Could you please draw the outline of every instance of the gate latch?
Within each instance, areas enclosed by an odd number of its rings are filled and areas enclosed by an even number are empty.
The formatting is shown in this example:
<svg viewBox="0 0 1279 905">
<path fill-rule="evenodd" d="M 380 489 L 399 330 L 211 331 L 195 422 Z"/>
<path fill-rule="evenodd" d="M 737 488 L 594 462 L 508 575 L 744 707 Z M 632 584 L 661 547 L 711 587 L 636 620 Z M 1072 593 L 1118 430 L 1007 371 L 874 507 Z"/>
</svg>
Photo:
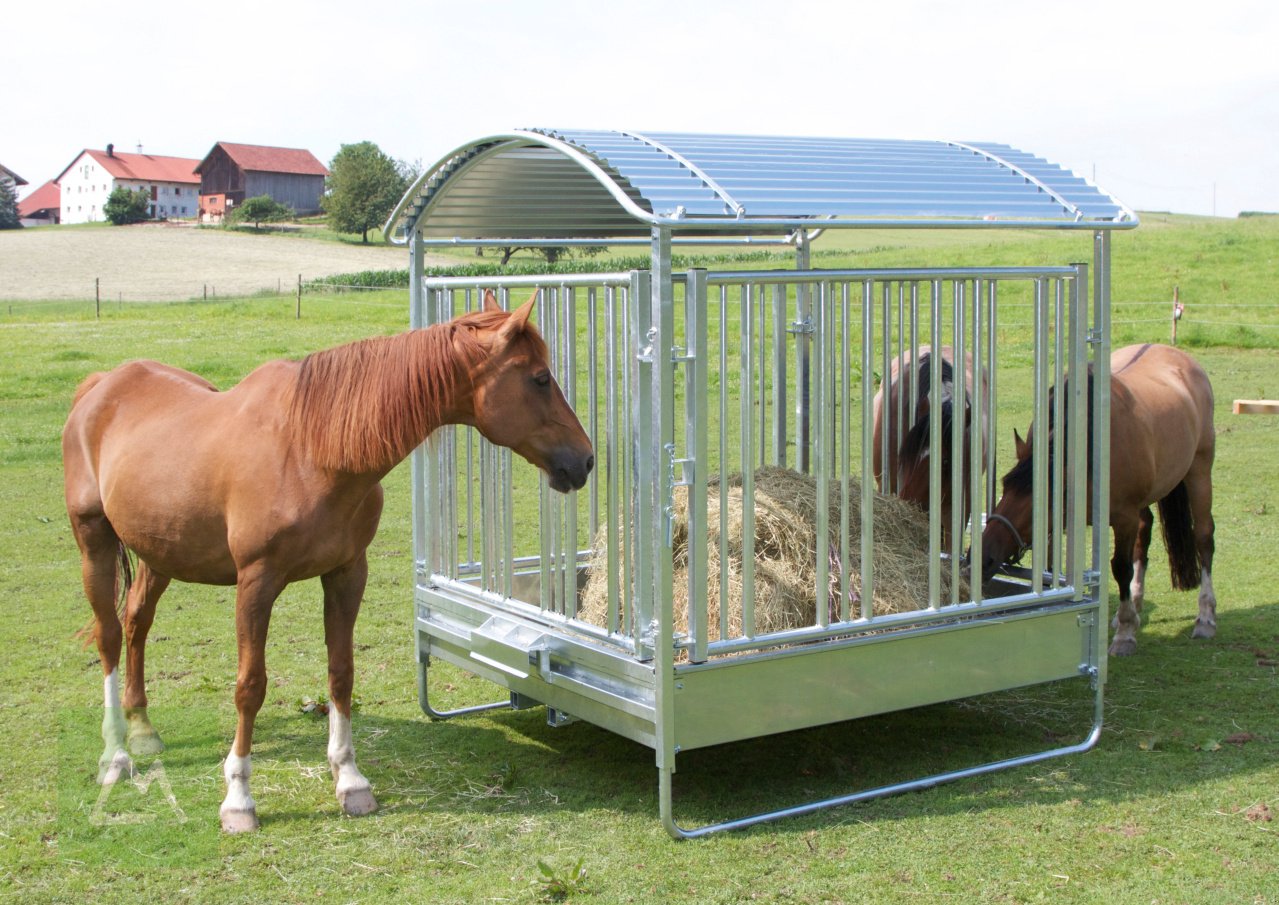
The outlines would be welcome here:
<svg viewBox="0 0 1279 905">
<path fill-rule="evenodd" d="M 668 476 L 666 497 L 663 508 L 663 522 L 665 541 L 665 545 L 668 549 L 673 547 L 674 521 L 675 516 L 674 505 L 674 489 L 678 486 L 690 486 L 691 481 L 688 475 L 688 468 L 694 465 L 695 460 L 690 458 L 677 458 L 674 443 L 667 443 L 664 448 L 667 458 Z M 679 479 L 675 478 L 677 465 L 679 469 Z"/>
</svg>

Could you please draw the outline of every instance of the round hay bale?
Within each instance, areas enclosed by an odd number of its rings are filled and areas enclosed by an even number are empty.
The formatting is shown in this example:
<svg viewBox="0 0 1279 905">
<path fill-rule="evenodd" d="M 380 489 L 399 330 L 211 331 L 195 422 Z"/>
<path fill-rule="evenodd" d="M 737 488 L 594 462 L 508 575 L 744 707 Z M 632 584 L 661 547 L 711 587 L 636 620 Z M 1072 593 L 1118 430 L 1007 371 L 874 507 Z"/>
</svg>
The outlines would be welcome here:
<svg viewBox="0 0 1279 905">
<path fill-rule="evenodd" d="M 840 540 L 842 503 L 840 483 L 832 480 L 828 504 L 830 543 L 824 554 L 828 570 L 828 587 L 818 594 L 817 483 L 814 477 L 771 465 L 754 472 L 754 515 L 752 527 L 754 579 L 754 622 L 750 632 L 743 629 L 742 591 L 745 545 L 742 474 L 729 476 L 726 491 L 718 477 L 708 481 L 705 533 L 708 554 L 706 588 L 709 630 L 711 639 L 763 634 L 814 625 L 819 596 L 832 622 L 841 620 L 840 600 L 847 571 L 850 619 L 861 617 L 861 483 L 855 476 L 849 479 L 848 569 L 844 569 Z M 928 525 L 926 513 L 894 496 L 876 493 L 873 512 L 875 580 L 873 610 L 876 615 L 924 608 L 928 599 Z M 675 630 L 687 632 L 689 547 L 688 488 L 679 487 L 674 500 L 673 549 Z M 608 606 L 604 527 L 597 539 L 578 613 L 580 619 L 601 626 L 607 625 Z M 949 569 L 942 569 L 942 600 L 950 598 Z"/>
</svg>

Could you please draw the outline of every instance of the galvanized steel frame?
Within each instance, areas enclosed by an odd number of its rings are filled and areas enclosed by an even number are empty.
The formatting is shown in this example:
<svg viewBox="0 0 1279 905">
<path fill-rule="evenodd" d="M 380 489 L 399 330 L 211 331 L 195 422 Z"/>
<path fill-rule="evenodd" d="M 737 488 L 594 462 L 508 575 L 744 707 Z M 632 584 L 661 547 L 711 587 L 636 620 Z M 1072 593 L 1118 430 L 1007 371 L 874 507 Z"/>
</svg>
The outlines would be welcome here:
<svg viewBox="0 0 1279 905">
<path fill-rule="evenodd" d="M 703 606 L 691 607 L 689 633 L 675 644 L 658 641 L 675 638 L 669 544 L 674 488 L 687 484 L 693 513 L 705 513 L 712 422 L 723 459 L 732 403 L 740 407 L 742 462 L 757 461 L 756 439 L 784 463 L 788 436 L 813 459 L 804 463 L 822 484 L 842 477 L 827 450 L 859 446 L 861 474 L 870 474 L 870 424 L 864 417 L 859 441 L 853 441 L 850 421 L 827 418 L 834 397 L 854 398 L 847 362 L 835 360 L 857 329 L 848 312 L 860 306 L 860 335 L 874 335 L 877 317 L 910 328 L 880 332 L 881 345 L 862 343 L 861 374 L 919 345 L 925 303 L 928 338 L 939 336 L 947 302 L 957 361 L 970 342 L 979 374 L 985 356 L 994 365 L 993 327 L 1000 284 L 1027 280 L 1034 286 L 1035 423 L 1046 417 L 1048 385 L 1107 359 L 1106 237 L 1099 233 L 1092 284 L 1088 267 L 671 273 L 669 232 L 653 230 L 651 272 L 503 279 L 503 295 L 536 285 L 544 289 L 540 316 L 562 386 L 579 405 L 579 296 L 585 303 L 588 430 L 599 446 L 600 467 L 587 490 L 586 518 L 541 485 L 538 494 L 543 527 L 536 556 L 521 560 L 514 549 L 510 454 L 447 428 L 413 457 L 414 527 L 421 695 L 424 709 L 437 718 L 502 706 L 546 703 L 554 725 L 571 713 L 651 746 L 656 751 L 663 825 L 683 839 L 1086 750 L 1100 734 L 1106 614 L 1098 563 L 1105 563 L 1104 532 L 1095 532 L 1090 557 L 1084 552 L 1086 429 L 1069 430 L 1071 474 L 1054 481 L 1054 494 L 1070 487 L 1064 523 L 1048 523 L 1045 506 L 1037 503 L 1031 561 L 1024 592 L 997 601 L 942 599 L 938 592 L 941 562 L 939 514 L 930 514 L 930 594 L 919 611 L 887 617 L 848 611 L 846 590 L 834 622 L 819 608 L 814 626 L 767 636 L 714 637 Z M 682 828 L 673 816 L 672 779 L 679 750 L 790 728 L 771 719 L 694 736 L 681 723 L 690 696 L 722 696 L 717 669 L 793 672 L 802 658 L 821 653 L 844 664 L 873 660 L 887 643 L 942 645 L 958 661 L 985 647 L 981 633 L 1041 623 L 1061 635 L 1063 619 L 1076 621 L 1080 638 L 1076 671 L 1094 683 L 1093 724 L 1077 744 L 694 829 Z M 511 701 L 443 713 L 430 706 L 426 677 L 432 652 L 511 689 Z M 622 526 L 607 533 L 609 600 L 629 600 L 600 628 L 575 620 L 577 576 L 585 558 L 578 523 L 592 539 L 603 525 Z M 478 306 L 482 279 L 419 279 L 422 246 L 414 243 L 413 323 L 420 326 Z M 716 356 L 720 371 L 739 365 L 748 376 L 736 401 L 723 392 L 712 417 L 706 385 Z M 1097 371 L 1093 467 L 1107 466 L 1106 372 Z M 730 290 L 739 291 L 741 339 L 734 359 L 723 339 Z M 472 546 L 460 551 L 441 528 L 440 512 L 471 512 L 463 534 Z M 787 380 L 764 381 L 765 363 L 784 372 L 793 362 L 803 387 L 791 421 Z M 689 597 L 705 586 L 705 544 L 690 544 Z M 973 496 L 989 505 L 993 466 L 984 479 L 976 458 L 970 473 L 950 476 L 973 484 Z M 873 562 L 871 503 L 862 508 L 863 562 Z M 1086 381 L 1072 381 L 1073 424 L 1082 427 Z M 712 354 L 708 320 L 718 292 L 721 342 Z M 822 537 L 838 536 L 847 562 L 847 531 L 822 516 Z M 479 468 L 479 501 L 459 495 L 458 486 L 473 488 L 472 469 Z M 1054 440 L 1059 464 L 1064 406 L 1056 406 Z M 1105 513 L 1104 481 L 1094 481 L 1094 510 Z M 860 381 L 861 410 L 870 411 L 872 381 Z M 1049 431 L 1035 434 L 1036 455 L 1044 456 Z M 945 558 L 946 568 L 959 572 L 958 545 Z M 1039 477 L 1035 499 L 1047 500 L 1046 476 Z M 751 469 L 743 468 L 748 523 Z M 938 692 L 927 688 L 913 704 L 932 702 Z M 767 331 L 795 342 L 763 342 Z M 752 695 L 760 683 L 734 681 Z M 843 717 L 824 712 L 811 716 L 819 722 Z M 931 462 L 941 460 L 934 429 Z M 873 587 L 873 568 L 862 579 Z"/>
</svg>

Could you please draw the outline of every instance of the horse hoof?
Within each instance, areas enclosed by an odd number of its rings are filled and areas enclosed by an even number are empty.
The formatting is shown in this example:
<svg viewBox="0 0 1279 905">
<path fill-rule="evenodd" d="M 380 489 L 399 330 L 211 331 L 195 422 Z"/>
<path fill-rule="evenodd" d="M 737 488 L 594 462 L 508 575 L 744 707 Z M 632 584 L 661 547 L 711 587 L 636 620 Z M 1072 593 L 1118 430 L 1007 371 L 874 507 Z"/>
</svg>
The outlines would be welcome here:
<svg viewBox="0 0 1279 905">
<path fill-rule="evenodd" d="M 1196 621 L 1191 637 L 1194 639 L 1210 639 L 1215 637 L 1216 628 L 1213 624 Z"/>
<path fill-rule="evenodd" d="M 234 834 L 257 831 L 260 825 L 255 810 L 223 809 L 220 812 L 222 830 L 226 833 Z"/>
<path fill-rule="evenodd" d="M 125 750 L 119 749 L 109 758 L 104 755 L 99 761 L 97 782 L 101 785 L 112 785 L 121 779 L 132 777 L 134 773 L 134 767 L 131 759 Z"/>
<path fill-rule="evenodd" d="M 143 732 L 131 733 L 127 738 L 127 743 L 130 753 L 136 757 L 145 756 L 155 756 L 165 751 L 165 746 L 158 733 L 153 730 L 149 732 Z"/>
<path fill-rule="evenodd" d="M 364 816 L 377 810 L 378 805 L 369 788 L 354 789 L 338 793 L 338 800 L 344 811 L 348 816 Z"/>
<path fill-rule="evenodd" d="M 1135 640 L 1127 639 L 1122 641 L 1117 640 L 1109 647 L 1108 652 L 1110 656 L 1120 657 L 1131 656 L 1136 652 L 1137 646 Z"/>
</svg>

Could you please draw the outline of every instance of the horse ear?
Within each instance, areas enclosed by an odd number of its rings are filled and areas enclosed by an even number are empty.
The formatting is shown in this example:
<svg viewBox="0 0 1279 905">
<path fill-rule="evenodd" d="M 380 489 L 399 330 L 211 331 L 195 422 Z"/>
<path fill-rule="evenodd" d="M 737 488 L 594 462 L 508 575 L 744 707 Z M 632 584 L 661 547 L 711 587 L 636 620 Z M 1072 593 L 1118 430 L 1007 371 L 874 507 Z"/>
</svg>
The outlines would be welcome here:
<svg viewBox="0 0 1279 905">
<path fill-rule="evenodd" d="M 1029 444 L 1021 437 L 1016 429 L 1014 429 L 1014 436 L 1016 457 L 1020 460 L 1027 458 L 1031 452 Z"/>
<path fill-rule="evenodd" d="M 533 294 L 528 301 L 512 312 L 499 332 L 499 341 L 507 342 L 526 330 L 530 316 L 537 298 L 538 290 L 535 289 Z"/>
<path fill-rule="evenodd" d="M 497 301 L 495 293 L 492 289 L 485 289 L 483 296 L 483 311 L 498 311 L 502 310 Z"/>
</svg>

